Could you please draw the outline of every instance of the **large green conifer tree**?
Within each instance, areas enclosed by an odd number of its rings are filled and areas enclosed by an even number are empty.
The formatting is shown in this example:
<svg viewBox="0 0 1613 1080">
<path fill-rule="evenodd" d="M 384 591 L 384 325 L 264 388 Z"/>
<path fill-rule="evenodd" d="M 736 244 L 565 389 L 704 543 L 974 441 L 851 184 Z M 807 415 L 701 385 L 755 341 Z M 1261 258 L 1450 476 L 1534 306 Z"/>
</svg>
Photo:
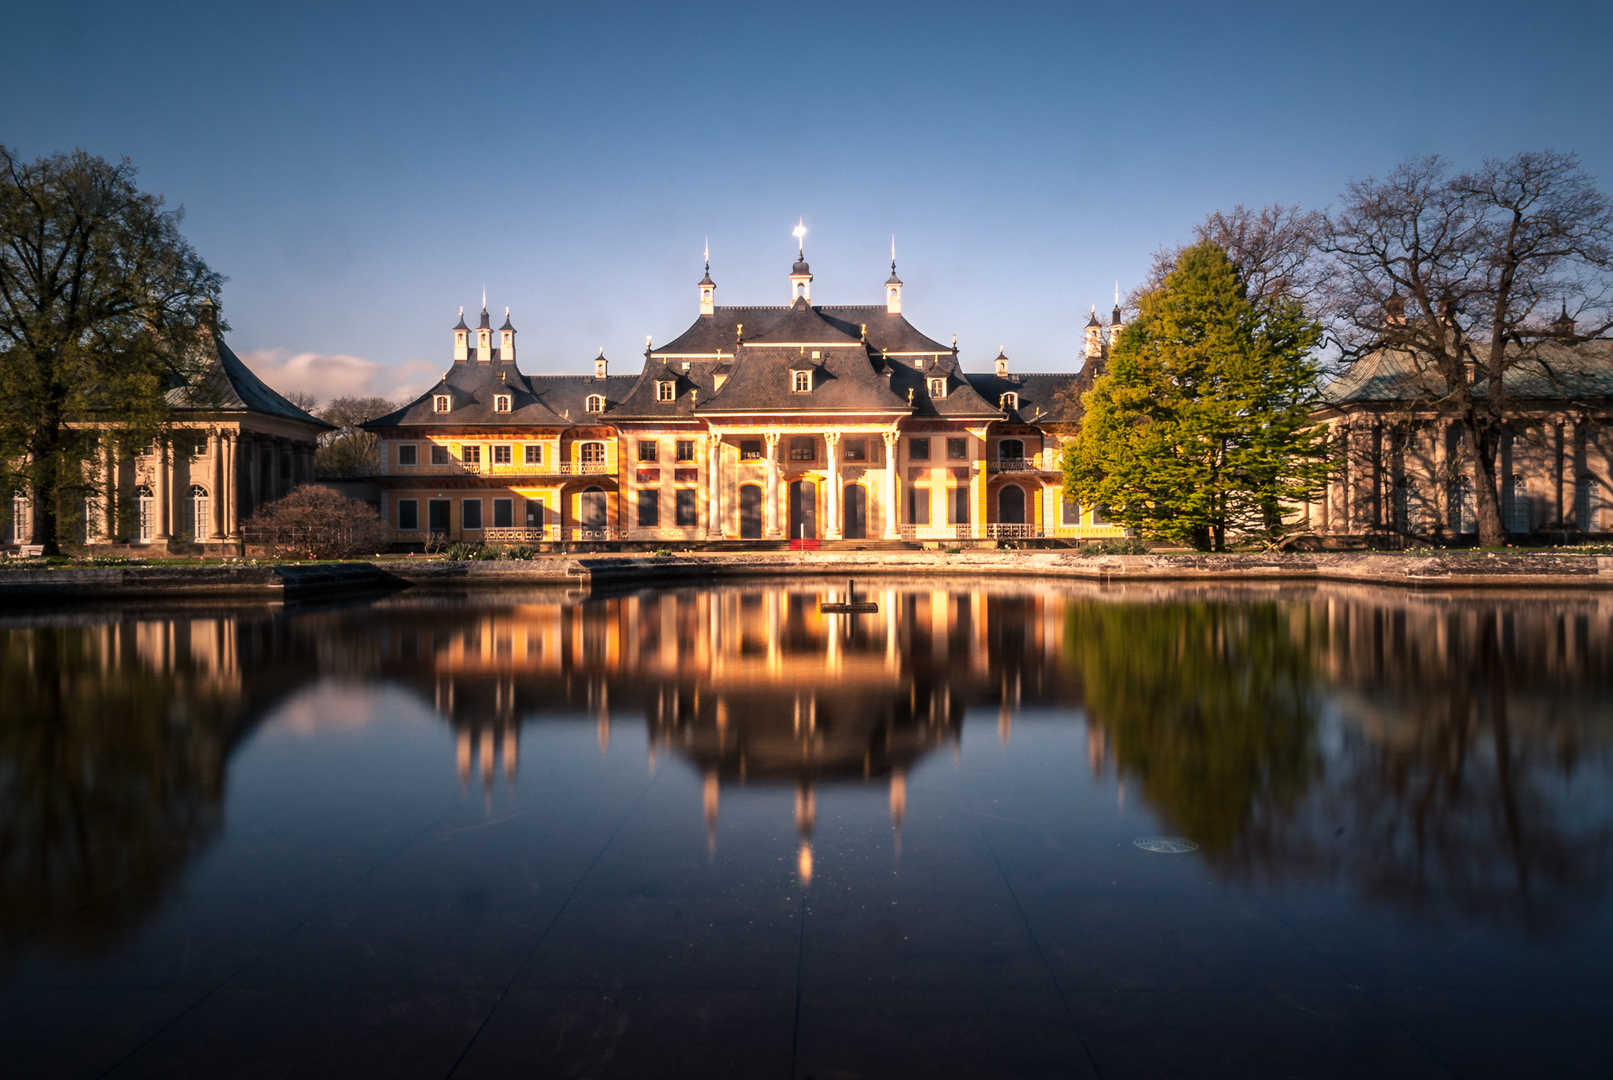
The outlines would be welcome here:
<svg viewBox="0 0 1613 1080">
<path fill-rule="evenodd" d="M 1202 550 L 1224 550 L 1229 535 L 1250 534 L 1273 540 L 1282 534 L 1284 509 L 1312 497 L 1326 476 L 1322 436 L 1309 417 L 1316 400 L 1318 366 L 1313 354 L 1323 330 L 1295 300 L 1276 294 L 1254 304 L 1227 253 L 1215 243 L 1201 243 L 1182 251 L 1161 285 L 1140 297 L 1138 317 L 1123 331 L 1104 374 L 1082 400 L 1085 412 L 1081 434 L 1065 449 L 1065 487 L 1082 502 L 1107 506 L 1110 519 L 1158 538 L 1188 543 Z"/>
</svg>

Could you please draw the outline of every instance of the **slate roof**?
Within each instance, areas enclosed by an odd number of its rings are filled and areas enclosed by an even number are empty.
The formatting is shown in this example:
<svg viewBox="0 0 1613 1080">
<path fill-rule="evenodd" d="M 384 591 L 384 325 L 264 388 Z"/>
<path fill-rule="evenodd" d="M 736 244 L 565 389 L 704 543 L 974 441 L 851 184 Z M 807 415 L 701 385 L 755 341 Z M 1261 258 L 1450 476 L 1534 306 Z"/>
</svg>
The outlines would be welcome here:
<svg viewBox="0 0 1613 1080">
<path fill-rule="evenodd" d="M 867 412 L 908 413 L 905 395 L 897 395 L 886 376 L 877 371 L 865 346 L 856 348 L 825 348 L 809 393 L 797 393 L 792 390 L 791 366 L 801 359 L 802 349 L 788 346 L 746 345 L 740 349 L 729 378 L 708 400 L 703 394 L 695 410 L 696 414 L 734 412 Z"/>
<path fill-rule="evenodd" d="M 773 333 L 775 327 L 806 304 L 803 300 L 793 305 L 761 306 L 715 306 L 713 315 L 698 316 L 693 324 L 674 340 L 651 351 L 654 356 L 713 355 L 720 351 L 731 354 L 737 342 L 739 327 L 743 324 L 746 342 L 766 335 L 773 341 L 804 342 L 804 338 L 783 338 Z M 863 325 L 867 327 L 867 344 L 878 353 L 949 354 L 952 348 L 927 337 L 899 314 L 890 314 L 883 305 L 824 305 L 811 308 L 821 320 L 847 337 L 861 341 Z"/>
<path fill-rule="evenodd" d="M 1004 411 L 1008 421 L 1019 423 L 1070 423 L 1080 419 L 1079 394 L 1081 380 L 1079 374 L 1055 373 L 1028 373 L 999 376 L 993 373 L 970 373 L 966 377 L 981 398 L 996 407 L 1005 392 L 1017 394 L 1017 409 Z"/>
<path fill-rule="evenodd" d="M 586 426 L 600 422 L 601 415 L 586 412 L 586 398 L 592 394 L 603 394 L 607 400 L 606 415 L 625 398 L 639 378 L 635 376 L 612 376 L 602 380 L 586 375 L 526 376 L 512 364 L 471 362 L 453 364 L 442 379 L 409 405 L 362 425 L 372 430 L 405 426 L 452 428 L 482 425 L 544 427 Z M 452 408 L 446 413 L 435 412 L 432 397 L 447 392 L 452 398 Z M 510 412 L 494 412 L 494 397 L 508 392 L 512 399 Z"/>
<path fill-rule="evenodd" d="M 862 345 L 860 330 L 837 325 L 827 320 L 803 298 L 790 306 L 781 317 L 745 337 L 744 344 L 828 345 Z"/>
<path fill-rule="evenodd" d="M 203 348 L 211 351 L 211 356 L 204 356 L 205 369 L 193 387 L 181 387 L 170 391 L 167 396 L 170 407 L 183 411 L 225 411 L 246 410 L 299 422 L 328 430 L 335 428 L 293 404 L 264 383 L 239 359 L 216 332 L 205 337 Z"/>
<path fill-rule="evenodd" d="M 647 359 L 643 369 L 632 386 L 623 394 L 621 403 L 608 413 L 613 420 L 646 419 L 693 420 L 696 401 L 705 402 L 714 392 L 714 375 L 727 373 L 732 367 L 731 362 L 709 357 L 688 359 L 689 371 L 682 370 L 683 360 Z M 657 400 L 656 383 L 669 379 L 674 382 L 675 399 L 668 403 Z"/>
<path fill-rule="evenodd" d="M 1516 400 L 1560 401 L 1613 398 L 1613 339 L 1599 339 L 1575 345 L 1549 341 L 1538 344 L 1535 355 L 1518 360 L 1502 377 L 1506 392 Z M 1445 395 L 1444 384 L 1427 360 L 1407 350 L 1379 350 L 1358 360 L 1348 371 L 1322 389 L 1323 400 L 1336 407 L 1372 403 L 1402 403 L 1420 399 L 1436 399 Z M 1474 386 L 1475 397 L 1487 396 L 1484 384 Z"/>
</svg>

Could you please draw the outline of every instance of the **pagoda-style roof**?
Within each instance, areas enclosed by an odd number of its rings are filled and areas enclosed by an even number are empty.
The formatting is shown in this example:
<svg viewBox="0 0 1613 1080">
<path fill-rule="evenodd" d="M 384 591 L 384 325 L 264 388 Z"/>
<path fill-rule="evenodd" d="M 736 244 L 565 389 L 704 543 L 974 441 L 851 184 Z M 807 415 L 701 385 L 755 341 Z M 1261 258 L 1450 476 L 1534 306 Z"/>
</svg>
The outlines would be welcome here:
<svg viewBox="0 0 1613 1080">
<path fill-rule="evenodd" d="M 1515 358 L 1503 376 L 1504 391 L 1513 399 L 1555 402 L 1613 398 L 1613 339 L 1599 339 L 1572 345 L 1556 341 L 1530 343 L 1528 355 L 1521 355 L 1521 346 L 1508 347 Z M 1428 357 L 1406 349 L 1380 349 L 1364 356 L 1322 390 L 1323 402 L 1336 408 L 1368 404 L 1398 404 L 1436 401 L 1448 395 L 1448 388 Z M 1472 387 L 1476 397 L 1486 397 L 1489 389 L 1481 380 Z"/>
<path fill-rule="evenodd" d="M 333 426 L 295 405 L 267 385 L 245 365 L 216 331 L 203 333 L 202 340 L 204 370 L 191 385 L 171 390 L 168 395 L 169 407 L 182 412 L 248 411 L 302 423 L 326 430 L 334 430 Z"/>
</svg>

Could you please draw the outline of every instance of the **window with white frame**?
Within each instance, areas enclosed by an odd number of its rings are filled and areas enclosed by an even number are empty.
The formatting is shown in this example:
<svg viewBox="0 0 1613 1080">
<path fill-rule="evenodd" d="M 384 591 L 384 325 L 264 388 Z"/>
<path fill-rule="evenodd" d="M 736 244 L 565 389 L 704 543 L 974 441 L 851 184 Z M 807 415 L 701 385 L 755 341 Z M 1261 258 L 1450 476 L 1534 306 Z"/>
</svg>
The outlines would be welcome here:
<svg viewBox="0 0 1613 1080">
<path fill-rule="evenodd" d="M 151 488 L 142 484 L 134 490 L 134 499 L 136 506 L 137 530 L 137 539 L 150 542 L 156 535 L 156 503 Z"/>
<path fill-rule="evenodd" d="M 450 411 L 451 407 L 451 399 L 449 395 L 443 394 L 433 396 L 433 408 L 436 413 L 444 413 Z"/>
<path fill-rule="evenodd" d="M 541 444 L 535 443 L 526 443 L 524 449 L 524 464 L 541 464 L 543 461 L 543 448 Z"/>
<path fill-rule="evenodd" d="M 492 447 L 492 463 L 496 465 L 508 465 L 512 463 L 512 447 L 507 444 L 497 444 Z"/>
<path fill-rule="evenodd" d="M 184 506 L 184 533 L 194 540 L 204 539 L 210 531 L 208 523 L 209 519 L 210 500 L 207 489 L 201 485 L 194 484 L 189 487 Z"/>
<path fill-rule="evenodd" d="M 801 393 L 811 392 L 812 387 L 812 377 L 810 371 L 794 371 L 792 375 L 792 392 Z"/>
<path fill-rule="evenodd" d="M 657 402 L 670 402 L 675 400 L 675 383 L 669 380 L 657 382 L 656 386 Z"/>
<path fill-rule="evenodd" d="M 928 393 L 933 398 L 945 398 L 947 391 L 947 381 L 943 378 L 930 378 L 928 381 Z"/>
<path fill-rule="evenodd" d="M 495 395 L 494 402 L 494 412 L 507 413 L 511 411 L 512 396 L 507 394 Z"/>
<path fill-rule="evenodd" d="M 1016 392 L 1006 392 L 1001 395 L 1000 402 L 1000 407 L 1005 411 L 1013 411 L 1018 409 L 1018 397 Z"/>
<path fill-rule="evenodd" d="M 580 445 L 580 461 L 584 464 L 602 464 L 606 461 L 605 450 L 605 444 L 601 442 L 585 442 Z"/>
<path fill-rule="evenodd" d="M 401 466 L 413 466 L 418 464 L 418 444 L 409 443 L 396 446 L 396 456 L 397 464 Z"/>
<path fill-rule="evenodd" d="M 605 399 L 603 395 L 594 394 L 586 396 L 585 411 L 592 413 L 602 413 L 605 408 Z"/>
</svg>

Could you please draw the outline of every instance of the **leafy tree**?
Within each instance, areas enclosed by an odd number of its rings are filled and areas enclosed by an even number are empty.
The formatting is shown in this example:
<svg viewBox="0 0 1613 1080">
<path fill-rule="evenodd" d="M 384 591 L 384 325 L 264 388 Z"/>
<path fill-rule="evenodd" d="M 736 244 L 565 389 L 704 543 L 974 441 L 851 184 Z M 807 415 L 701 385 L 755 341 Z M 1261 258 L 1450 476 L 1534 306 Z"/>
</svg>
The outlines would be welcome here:
<svg viewBox="0 0 1613 1080">
<path fill-rule="evenodd" d="M 350 557 L 365 553 L 374 553 L 387 543 L 385 529 L 376 511 L 366 503 L 348 498 L 329 488 L 317 485 L 303 485 L 282 498 L 260 509 L 243 525 L 248 543 L 275 557 L 317 559 Z"/>
<path fill-rule="evenodd" d="M 321 436 L 316 453 L 316 469 L 323 476 L 352 476 L 372 472 L 375 466 L 378 438 L 375 433 L 364 430 L 361 425 L 395 410 L 398 406 L 384 397 L 343 396 L 334 400 L 319 417 L 338 429 Z"/>
<path fill-rule="evenodd" d="M 58 551 L 62 516 L 74 517 L 83 498 L 105 494 L 103 470 L 84 467 L 104 436 L 127 451 L 159 436 L 167 421 L 169 392 L 192 382 L 200 369 L 197 335 L 200 302 L 217 293 L 224 279 L 209 269 L 178 232 L 183 210 L 164 210 L 162 197 L 142 193 L 134 184 L 135 168 L 126 159 L 115 165 L 79 150 L 26 162 L 0 144 L 0 490 L 32 494 L 34 539 L 50 554 Z"/>
<path fill-rule="evenodd" d="M 1542 342 L 1580 343 L 1613 330 L 1613 202 L 1581 171 L 1575 155 L 1548 151 L 1521 153 L 1456 175 L 1438 156 L 1401 163 L 1382 180 L 1368 179 L 1349 185 L 1340 208 L 1329 215 L 1323 249 L 1331 258 L 1330 309 L 1347 361 L 1387 349 L 1412 356 L 1418 376 L 1407 407 L 1429 409 L 1449 417 L 1464 435 L 1466 466 L 1471 469 L 1480 544 L 1497 545 L 1504 541 L 1497 480 L 1497 460 L 1513 406 L 1506 375 L 1520 364 L 1538 364 Z"/>
<path fill-rule="evenodd" d="M 1147 533 L 1208 550 L 1224 550 L 1229 532 L 1281 535 L 1284 507 L 1311 497 L 1326 477 L 1322 434 L 1311 421 L 1319 367 L 1313 355 L 1323 327 L 1306 314 L 1300 302 L 1275 289 L 1256 304 L 1224 248 L 1207 241 L 1183 250 L 1159 287 L 1140 295 L 1137 318 L 1124 329 L 1103 374 L 1083 398 L 1084 416 L 1079 436 L 1066 446 L 1063 463 L 1066 487 L 1082 501 L 1106 506 L 1112 519 Z"/>
</svg>

